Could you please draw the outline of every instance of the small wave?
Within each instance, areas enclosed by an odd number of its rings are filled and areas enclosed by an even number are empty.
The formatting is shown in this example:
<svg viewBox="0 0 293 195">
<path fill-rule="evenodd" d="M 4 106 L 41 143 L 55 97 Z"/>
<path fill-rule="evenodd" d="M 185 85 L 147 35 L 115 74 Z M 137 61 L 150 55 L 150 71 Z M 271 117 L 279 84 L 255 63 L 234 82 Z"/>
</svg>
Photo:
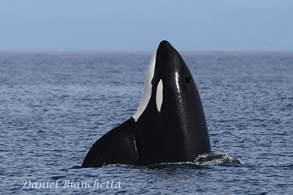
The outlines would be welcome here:
<svg viewBox="0 0 293 195">
<path fill-rule="evenodd" d="M 148 169 L 159 169 L 172 168 L 170 169 L 184 168 L 199 169 L 203 167 L 203 166 L 198 165 L 193 162 L 167 162 L 169 163 L 164 163 L 152 164 L 147 166 Z"/>
<path fill-rule="evenodd" d="M 225 153 L 223 154 L 210 153 L 206 153 L 198 156 L 193 161 L 181 162 L 169 162 L 153 164 L 147 166 L 147 168 L 152 169 L 176 168 L 190 168 L 195 169 L 208 168 L 211 166 L 216 166 L 232 164 L 245 164 L 238 158 L 236 158 L 232 157 Z M 132 165 L 122 164 L 116 163 L 118 164 L 109 164 L 102 167 L 128 167 L 126 168 L 133 167 L 140 167 L 142 166 Z M 72 169 L 78 169 L 83 168 L 80 166 L 73 166 Z"/>
<path fill-rule="evenodd" d="M 220 165 L 235 164 L 245 164 L 238 158 L 236 158 L 232 157 L 225 153 L 224 154 L 208 153 L 206 154 L 204 154 L 197 156 L 193 162 L 198 165 L 201 166 L 216 166 Z"/>
<path fill-rule="evenodd" d="M 196 157 L 195 160 L 187 162 L 173 162 L 163 163 L 153 164 L 148 166 L 149 169 L 154 169 L 173 168 L 190 168 L 195 169 L 208 168 L 212 166 L 216 166 L 232 164 L 245 164 L 238 158 L 236 158 L 232 157 L 225 153 L 224 154 L 206 153 L 208 154 L 203 154 Z"/>
</svg>

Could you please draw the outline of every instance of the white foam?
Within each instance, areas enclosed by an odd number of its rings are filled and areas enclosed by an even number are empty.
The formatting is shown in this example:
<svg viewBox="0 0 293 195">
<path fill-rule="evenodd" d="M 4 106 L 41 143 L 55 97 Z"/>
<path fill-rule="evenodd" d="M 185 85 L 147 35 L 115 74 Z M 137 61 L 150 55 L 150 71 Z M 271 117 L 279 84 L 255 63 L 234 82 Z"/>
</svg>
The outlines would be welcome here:
<svg viewBox="0 0 293 195">
<path fill-rule="evenodd" d="M 161 108 L 163 101 L 163 84 L 162 80 L 160 80 L 157 87 L 156 94 L 156 101 L 157 109 L 160 113 L 161 110 Z"/>
<path fill-rule="evenodd" d="M 155 51 L 153 55 L 148 68 L 148 72 L 146 78 L 144 86 L 144 89 L 141 98 L 139 106 L 136 113 L 133 116 L 135 123 L 139 118 L 146 108 L 150 100 L 152 93 L 152 82 L 151 84 L 154 74 L 155 67 L 156 61 L 156 55 L 157 51 Z"/>
</svg>

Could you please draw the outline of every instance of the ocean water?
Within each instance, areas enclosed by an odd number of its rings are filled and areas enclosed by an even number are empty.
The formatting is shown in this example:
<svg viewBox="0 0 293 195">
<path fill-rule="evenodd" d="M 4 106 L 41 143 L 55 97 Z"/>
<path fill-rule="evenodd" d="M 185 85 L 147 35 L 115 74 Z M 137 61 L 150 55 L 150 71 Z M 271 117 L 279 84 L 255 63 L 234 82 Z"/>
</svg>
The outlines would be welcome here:
<svg viewBox="0 0 293 195">
<path fill-rule="evenodd" d="M 115 193 L 138 194 L 144 193 L 151 194 L 293 194 L 293 52 L 183 52 L 182 55 L 191 71 L 200 93 L 208 126 L 213 154 L 200 156 L 195 162 L 154 165 L 146 167 L 123 165 L 116 165 L 99 168 L 78 169 L 92 144 L 102 135 L 131 117 L 135 113 L 139 103 L 151 52 L 0 52 L 0 168 L 1 194 L 79 194 L 83 193 L 94 194 L 111 194 Z"/>
</svg>

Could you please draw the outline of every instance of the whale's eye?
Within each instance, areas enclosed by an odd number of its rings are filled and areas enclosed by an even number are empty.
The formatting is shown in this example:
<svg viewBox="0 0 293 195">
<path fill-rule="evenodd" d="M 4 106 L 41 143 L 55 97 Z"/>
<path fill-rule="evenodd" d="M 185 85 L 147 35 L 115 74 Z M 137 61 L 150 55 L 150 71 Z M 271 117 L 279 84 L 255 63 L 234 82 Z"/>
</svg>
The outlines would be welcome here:
<svg viewBox="0 0 293 195">
<path fill-rule="evenodd" d="M 185 82 L 187 83 L 191 83 L 191 78 L 189 77 L 185 77 Z"/>
</svg>

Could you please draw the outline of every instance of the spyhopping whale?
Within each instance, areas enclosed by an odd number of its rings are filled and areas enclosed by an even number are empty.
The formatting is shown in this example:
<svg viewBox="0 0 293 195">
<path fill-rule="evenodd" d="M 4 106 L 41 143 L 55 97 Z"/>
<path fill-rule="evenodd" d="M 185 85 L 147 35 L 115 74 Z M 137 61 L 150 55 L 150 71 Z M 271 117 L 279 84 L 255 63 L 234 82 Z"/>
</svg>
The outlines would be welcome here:
<svg viewBox="0 0 293 195">
<path fill-rule="evenodd" d="M 113 164 L 147 165 L 159 163 L 172 162 L 180 162 L 193 161 L 199 154 L 208 153 L 211 151 L 209 136 L 201 100 L 195 83 L 191 73 L 185 63 L 182 57 L 170 43 L 166 41 L 162 41 L 151 59 L 139 106 L 136 113 L 129 119 L 117 127 L 107 133 L 94 143 L 82 163 L 82 167 L 98 167 Z"/>
</svg>

